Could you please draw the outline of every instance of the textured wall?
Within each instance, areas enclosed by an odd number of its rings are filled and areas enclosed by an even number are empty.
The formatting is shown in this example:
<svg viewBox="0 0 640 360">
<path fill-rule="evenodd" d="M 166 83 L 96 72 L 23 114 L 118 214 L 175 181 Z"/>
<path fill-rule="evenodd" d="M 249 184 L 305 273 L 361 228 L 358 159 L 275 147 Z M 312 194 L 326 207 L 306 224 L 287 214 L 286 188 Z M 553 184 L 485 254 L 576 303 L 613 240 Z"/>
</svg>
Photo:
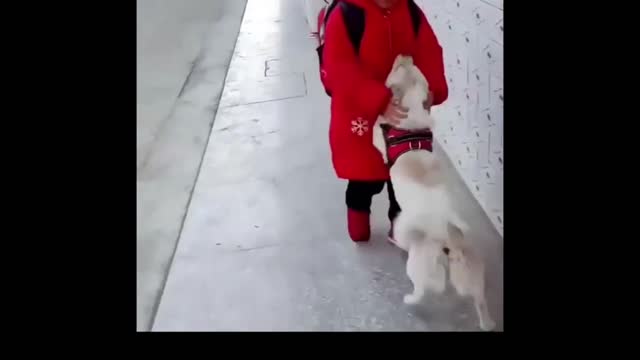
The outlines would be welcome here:
<svg viewBox="0 0 640 360">
<path fill-rule="evenodd" d="M 439 40 L 444 49 L 446 69 L 450 92 L 449 100 L 444 105 L 434 109 L 434 113 L 440 121 L 435 133 L 464 180 L 501 234 L 503 230 L 503 12 L 503 0 L 415 0 L 423 9 Z"/>
<path fill-rule="evenodd" d="M 446 70 L 450 93 L 449 99 L 445 104 L 434 109 L 434 114 L 439 121 L 436 133 L 439 142 L 452 160 L 460 174 L 499 232 L 503 233 L 503 51 L 503 0 L 414 0 L 422 7 L 444 50 Z M 323 4 L 323 0 L 304 0 L 307 17 Z M 315 23 L 315 19 L 308 20 L 312 27 Z"/>
</svg>

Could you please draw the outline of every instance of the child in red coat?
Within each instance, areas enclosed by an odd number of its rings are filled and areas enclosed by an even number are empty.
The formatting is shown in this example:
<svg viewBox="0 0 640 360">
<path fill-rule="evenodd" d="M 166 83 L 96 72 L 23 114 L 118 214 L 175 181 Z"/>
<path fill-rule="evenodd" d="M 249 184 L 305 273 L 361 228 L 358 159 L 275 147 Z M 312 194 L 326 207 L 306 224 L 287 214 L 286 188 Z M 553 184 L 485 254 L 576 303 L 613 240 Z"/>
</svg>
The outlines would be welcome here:
<svg viewBox="0 0 640 360">
<path fill-rule="evenodd" d="M 331 88 L 331 109 L 330 142 L 333 163 L 337 176 L 348 181 L 346 196 L 349 235 L 353 241 L 367 241 L 370 236 L 369 216 L 372 197 L 381 192 L 386 182 L 390 203 L 388 215 L 392 222 L 401 209 L 395 199 L 387 167 L 372 142 L 372 126 L 381 113 L 391 122 L 397 121 L 406 116 L 406 110 L 396 105 L 391 92 L 384 84 L 397 55 L 412 55 L 416 65 L 426 77 L 430 88 L 429 100 L 425 107 L 440 104 L 446 100 L 448 93 L 444 70 L 442 49 L 424 15 L 420 10 L 420 24 L 416 35 L 412 25 L 409 0 L 340 0 L 364 9 L 364 29 L 357 54 L 349 36 L 342 11 L 332 11 L 327 19 L 323 59 L 326 80 Z"/>
</svg>

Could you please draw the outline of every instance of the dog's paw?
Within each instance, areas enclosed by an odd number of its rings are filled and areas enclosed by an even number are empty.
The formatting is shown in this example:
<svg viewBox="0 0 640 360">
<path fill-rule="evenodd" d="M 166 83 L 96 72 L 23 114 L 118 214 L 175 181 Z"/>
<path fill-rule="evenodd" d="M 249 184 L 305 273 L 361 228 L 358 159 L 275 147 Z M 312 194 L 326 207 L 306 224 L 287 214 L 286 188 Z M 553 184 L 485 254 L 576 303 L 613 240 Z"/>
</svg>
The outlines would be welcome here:
<svg viewBox="0 0 640 360">
<path fill-rule="evenodd" d="M 491 319 L 480 320 L 480 325 L 481 329 L 485 331 L 489 331 L 493 330 L 496 326 L 496 323 Z"/>
<path fill-rule="evenodd" d="M 405 304 L 410 305 L 414 305 L 420 302 L 420 297 L 415 294 L 406 294 L 403 300 Z"/>
</svg>

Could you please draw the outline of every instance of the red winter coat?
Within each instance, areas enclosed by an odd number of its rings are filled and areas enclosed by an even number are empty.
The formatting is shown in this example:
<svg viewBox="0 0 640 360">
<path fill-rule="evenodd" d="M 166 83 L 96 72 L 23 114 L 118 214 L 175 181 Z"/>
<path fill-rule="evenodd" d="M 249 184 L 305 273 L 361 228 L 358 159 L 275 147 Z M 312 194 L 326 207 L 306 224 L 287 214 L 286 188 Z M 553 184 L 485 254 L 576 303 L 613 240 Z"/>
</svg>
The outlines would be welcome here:
<svg viewBox="0 0 640 360">
<path fill-rule="evenodd" d="M 341 10 L 337 7 L 330 15 L 327 24 L 323 60 L 327 82 L 332 92 L 331 107 L 330 142 L 334 168 L 338 177 L 351 180 L 389 180 L 389 173 L 380 154 L 372 145 L 372 127 L 377 118 L 385 109 L 391 98 L 391 92 L 384 84 L 397 54 L 412 55 L 416 65 L 425 76 L 434 95 L 434 106 L 444 102 L 449 94 L 444 72 L 442 49 L 424 15 L 416 38 L 413 28 L 407 0 L 400 0 L 390 9 L 382 9 L 372 0 L 344 0 L 365 9 L 365 25 L 358 56 L 354 51 L 353 46 L 348 37 Z"/>
</svg>

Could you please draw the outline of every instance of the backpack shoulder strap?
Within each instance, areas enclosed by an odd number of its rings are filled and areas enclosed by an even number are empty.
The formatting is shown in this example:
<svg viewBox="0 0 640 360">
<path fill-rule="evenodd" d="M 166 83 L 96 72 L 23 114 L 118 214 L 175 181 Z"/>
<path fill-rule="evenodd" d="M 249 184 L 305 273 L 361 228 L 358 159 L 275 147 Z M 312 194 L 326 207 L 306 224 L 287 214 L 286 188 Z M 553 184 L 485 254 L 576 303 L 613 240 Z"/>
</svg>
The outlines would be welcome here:
<svg viewBox="0 0 640 360">
<path fill-rule="evenodd" d="M 325 12 L 323 22 L 326 27 L 327 21 L 328 23 L 329 16 L 336 6 L 338 4 L 339 0 L 333 0 L 328 6 Z"/>
<path fill-rule="evenodd" d="M 349 37 L 355 51 L 356 55 L 358 54 L 365 26 L 365 13 L 363 9 L 357 6 L 344 1 L 340 1 L 339 5 L 341 9 Z"/>
<path fill-rule="evenodd" d="M 414 0 L 408 0 L 410 16 L 411 16 L 414 33 L 417 38 L 418 35 L 419 29 L 421 22 L 421 10 Z"/>
</svg>

